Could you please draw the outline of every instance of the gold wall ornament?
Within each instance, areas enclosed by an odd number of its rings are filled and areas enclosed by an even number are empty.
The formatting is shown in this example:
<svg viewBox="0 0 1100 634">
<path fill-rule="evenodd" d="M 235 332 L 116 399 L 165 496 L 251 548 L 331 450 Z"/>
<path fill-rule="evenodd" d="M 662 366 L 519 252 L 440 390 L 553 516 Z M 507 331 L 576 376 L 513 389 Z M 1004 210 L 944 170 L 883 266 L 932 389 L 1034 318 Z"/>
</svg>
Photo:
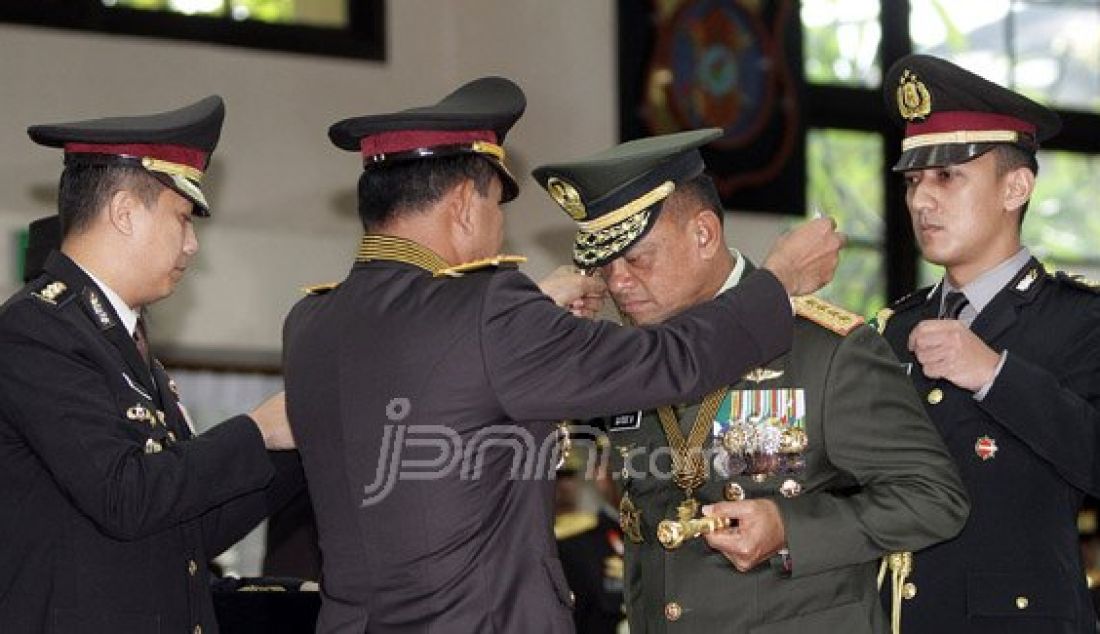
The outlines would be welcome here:
<svg viewBox="0 0 1100 634">
<path fill-rule="evenodd" d="M 576 188 L 567 182 L 557 177 L 551 177 L 547 182 L 547 189 L 549 193 L 558 205 L 562 207 L 571 218 L 578 221 L 583 220 L 586 216 L 586 208 Z"/>
<path fill-rule="evenodd" d="M 912 71 L 906 70 L 901 76 L 897 90 L 897 102 L 899 113 L 903 118 L 910 121 L 923 119 L 930 115 L 932 110 L 931 97 L 927 88 Z"/>
</svg>

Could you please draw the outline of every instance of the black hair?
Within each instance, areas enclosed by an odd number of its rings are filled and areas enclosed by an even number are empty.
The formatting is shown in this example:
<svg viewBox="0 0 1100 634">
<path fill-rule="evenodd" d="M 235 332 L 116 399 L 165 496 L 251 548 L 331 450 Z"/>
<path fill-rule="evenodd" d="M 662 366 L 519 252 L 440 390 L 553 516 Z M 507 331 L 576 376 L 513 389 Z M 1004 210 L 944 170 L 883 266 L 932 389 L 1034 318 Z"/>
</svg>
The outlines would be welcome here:
<svg viewBox="0 0 1100 634">
<path fill-rule="evenodd" d="M 408 160 L 368 167 L 360 177 L 358 185 L 358 210 L 364 229 L 369 232 L 384 226 L 400 214 L 415 213 L 437 202 L 453 188 L 467 179 L 473 181 L 476 191 L 483 196 L 487 196 L 496 171 L 485 158 L 470 153 L 450 156 Z"/>
<path fill-rule="evenodd" d="M 697 202 L 711 209 L 718 218 L 720 226 L 724 226 L 724 211 L 722 202 L 714 180 L 704 172 L 677 185 L 677 192 L 690 197 Z"/>
<path fill-rule="evenodd" d="M 58 194 L 58 210 L 63 238 L 86 229 L 115 192 L 124 189 L 132 191 L 146 207 L 153 207 L 165 186 L 142 168 L 124 165 L 70 165 L 65 168 L 60 178 Z"/>
</svg>

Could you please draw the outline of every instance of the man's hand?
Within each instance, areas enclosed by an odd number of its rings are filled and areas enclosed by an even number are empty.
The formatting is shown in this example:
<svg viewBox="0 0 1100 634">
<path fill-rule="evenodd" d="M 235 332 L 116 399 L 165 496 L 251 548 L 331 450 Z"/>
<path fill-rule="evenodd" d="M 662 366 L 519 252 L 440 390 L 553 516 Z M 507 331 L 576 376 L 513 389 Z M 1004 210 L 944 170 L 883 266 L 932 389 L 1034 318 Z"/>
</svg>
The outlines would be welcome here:
<svg viewBox="0 0 1100 634">
<path fill-rule="evenodd" d="M 705 516 L 717 516 L 731 518 L 731 527 L 703 535 L 709 546 L 723 554 L 740 572 L 747 572 L 777 553 L 786 544 L 785 529 L 777 506 L 773 501 L 765 499 L 755 499 L 735 502 L 721 502 L 704 506 L 702 511 Z"/>
<path fill-rule="evenodd" d="M 583 275 L 570 266 L 561 266 L 544 279 L 538 284 L 543 293 L 550 297 L 557 305 L 567 309 L 577 317 L 592 318 L 600 311 L 607 291 L 605 283 L 600 277 Z"/>
<path fill-rule="evenodd" d="M 286 409 L 285 392 L 279 392 L 266 400 L 258 406 L 249 414 L 261 432 L 265 446 L 268 450 L 286 450 L 295 448 L 295 442 L 289 424 Z"/>
<path fill-rule="evenodd" d="M 839 252 L 845 241 L 844 235 L 836 231 L 835 222 L 830 218 L 817 218 L 799 226 L 779 238 L 762 265 L 774 274 L 792 297 L 810 294 L 821 288 L 832 279 L 839 261 Z"/>
<path fill-rule="evenodd" d="M 926 376 L 933 379 L 942 378 L 962 388 L 976 392 L 993 379 L 1001 356 L 989 347 L 960 321 L 953 319 L 931 319 L 920 322 L 911 332 L 908 341 L 908 348 L 914 353 Z"/>
</svg>

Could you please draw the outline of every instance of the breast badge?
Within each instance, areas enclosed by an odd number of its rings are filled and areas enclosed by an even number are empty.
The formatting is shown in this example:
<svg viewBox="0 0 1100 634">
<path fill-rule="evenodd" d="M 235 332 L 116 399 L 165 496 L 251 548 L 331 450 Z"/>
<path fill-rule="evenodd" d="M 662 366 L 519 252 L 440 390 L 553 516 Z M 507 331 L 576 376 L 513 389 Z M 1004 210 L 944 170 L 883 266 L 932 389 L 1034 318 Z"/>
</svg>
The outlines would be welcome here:
<svg viewBox="0 0 1100 634">
<path fill-rule="evenodd" d="M 994 458 L 998 450 L 998 447 L 995 440 L 989 436 L 983 435 L 976 440 L 975 447 L 975 453 L 983 462 Z"/>
</svg>

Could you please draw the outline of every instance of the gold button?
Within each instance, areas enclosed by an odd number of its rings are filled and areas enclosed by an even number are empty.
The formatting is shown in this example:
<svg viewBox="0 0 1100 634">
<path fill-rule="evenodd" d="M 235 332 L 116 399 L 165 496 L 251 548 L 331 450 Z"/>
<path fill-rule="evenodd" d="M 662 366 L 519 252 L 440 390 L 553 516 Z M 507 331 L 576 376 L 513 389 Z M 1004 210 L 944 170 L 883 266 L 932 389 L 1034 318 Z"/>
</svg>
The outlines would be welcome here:
<svg viewBox="0 0 1100 634">
<path fill-rule="evenodd" d="M 742 486 L 734 481 L 725 485 L 724 490 L 724 496 L 727 501 L 742 501 L 745 497 L 745 492 Z"/>
<path fill-rule="evenodd" d="M 1025 596 L 1017 596 L 1016 599 L 1016 607 L 1021 610 L 1026 609 L 1029 605 L 1029 599 Z"/>
<path fill-rule="evenodd" d="M 933 389 L 929 392 L 927 396 L 927 400 L 929 404 L 936 405 L 940 403 L 943 399 L 944 394 L 942 390 L 938 387 Z"/>
<path fill-rule="evenodd" d="M 196 625 L 193 629 L 193 634 L 202 634 L 203 629 L 202 629 L 201 625 Z"/>
<path fill-rule="evenodd" d="M 187 568 L 190 575 L 193 576 L 195 575 L 198 569 L 197 563 L 193 559 L 188 561 L 188 566 Z"/>
<path fill-rule="evenodd" d="M 674 622 L 681 618 L 683 611 L 682 607 L 676 602 L 669 602 L 665 607 L 665 615 L 667 620 Z"/>
<path fill-rule="evenodd" d="M 916 596 L 917 592 L 917 588 L 914 583 L 908 582 L 903 585 L 902 590 L 902 597 L 907 600 L 911 600 Z"/>
</svg>

